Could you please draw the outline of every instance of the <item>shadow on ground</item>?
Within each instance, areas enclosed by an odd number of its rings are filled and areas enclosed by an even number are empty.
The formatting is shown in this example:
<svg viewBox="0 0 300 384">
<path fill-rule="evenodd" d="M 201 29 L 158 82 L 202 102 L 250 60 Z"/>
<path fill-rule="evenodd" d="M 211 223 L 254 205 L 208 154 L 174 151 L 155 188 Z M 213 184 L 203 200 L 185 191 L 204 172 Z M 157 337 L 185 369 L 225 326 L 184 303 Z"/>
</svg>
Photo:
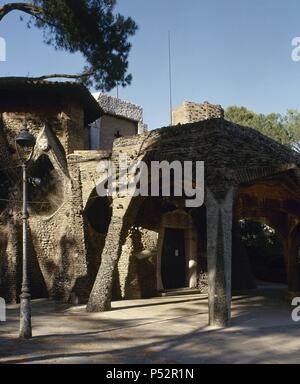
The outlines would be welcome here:
<svg viewBox="0 0 300 384">
<path fill-rule="evenodd" d="M 207 300 L 204 296 L 198 295 L 183 297 L 170 297 L 145 300 L 117 302 L 113 304 L 114 311 L 98 314 L 85 313 L 85 307 L 71 307 L 43 300 L 35 301 L 33 305 L 33 318 L 34 340 L 21 342 L 17 339 L 18 321 L 18 307 L 10 307 L 8 311 L 8 322 L 0 327 L 0 363 L 130 363 L 134 364 L 145 363 L 205 363 L 209 364 L 220 363 L 300 363 L 300 323 L 294 323 L 291 318 L 291 306 L 285 298 L 285 291 L 280 287 L 271 289 L 263 288 L 255 292 L 240 295 L 233 297 L 233 323 L 230 329 L 216 330 L 207 327 L 208 317 Z"/>
</svg>

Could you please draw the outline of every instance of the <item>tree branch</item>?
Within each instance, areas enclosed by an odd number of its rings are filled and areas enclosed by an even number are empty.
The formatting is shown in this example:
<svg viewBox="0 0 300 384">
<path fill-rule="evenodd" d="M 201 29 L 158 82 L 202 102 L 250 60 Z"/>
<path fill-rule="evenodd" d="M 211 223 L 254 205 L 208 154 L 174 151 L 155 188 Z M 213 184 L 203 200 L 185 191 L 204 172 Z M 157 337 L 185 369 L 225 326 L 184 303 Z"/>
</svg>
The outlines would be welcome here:
<svg viewBox="0 0 300 384">
<path fill-rule="evenodd" d="M 53 74 L 45 75 L 38 77 L 31 77 L 28 79 L 36 81 L 40 81 L 57 78 L 74 79 L 74 80 L 79 79 L 77 80 L 82 79 L 92 76 L 94 73 L 94 71 L 90 71 L 92 72 L 87 72 L 80 74 L 73 75 L 67 74 Z"/>
<path fill-rule="evenodd" d="M 26 3 L 10 3 L 6 4 L 2 7 L 0 7 L 0 21 L 9 13 L 13 11 L 21 11 L 30 15 L 33 16 L 38 17 L 36 16 L 41 15 L 44 13 L 43 8 L 37 7 L 35 5 Z"/>
</svg>

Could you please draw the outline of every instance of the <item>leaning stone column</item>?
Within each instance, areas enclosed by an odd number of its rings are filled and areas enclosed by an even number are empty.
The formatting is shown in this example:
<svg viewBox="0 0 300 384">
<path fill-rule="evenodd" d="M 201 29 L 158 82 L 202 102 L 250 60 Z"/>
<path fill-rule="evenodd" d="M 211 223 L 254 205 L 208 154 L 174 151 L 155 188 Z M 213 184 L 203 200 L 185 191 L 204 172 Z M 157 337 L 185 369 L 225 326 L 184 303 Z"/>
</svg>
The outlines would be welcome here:
<svg viewBox="0 0 300 384">
<path fill-rule="evenodd" d="M 232 255 L 232 231 L 233 209 L 234 189 L 228 191 L 225 198 L 221 199 L 217 199 L 215 195 L 208 189 L 206 198 L 207 218 L 207 251 L 208 263 L 209 285 L 209 322 L 210 326 L 221 328 L 230 326 L 231 317 L 231 277 Z"/>
<path fill-rule="evenodd" d="M 92 291 L 89 300 L 87 307 L 87 312 L 102 312 L 111 310 L 111 305 L 113 281 L 114 274 L 121 252 L 122 243 L 123 221 L 121 217 L 113 217 L 109 228 L 102 256 L 100 268 Z"/>
<path fill-rule="evenodd" d="M 102 312 L 111 310 L 112 291 L 115 271 L 117 267 L 119 259 L 121 255 L 123 246 L 128 235 L 129 231 L 133 224 L 142 199 L 135 200 L 130 197 L 124 198 L 115 198 L 113 205 L 113 213 L 102 254 L 101 263 L 95 283 L 91 293 L 87 307 L 87 312 Z"/>
</svg>

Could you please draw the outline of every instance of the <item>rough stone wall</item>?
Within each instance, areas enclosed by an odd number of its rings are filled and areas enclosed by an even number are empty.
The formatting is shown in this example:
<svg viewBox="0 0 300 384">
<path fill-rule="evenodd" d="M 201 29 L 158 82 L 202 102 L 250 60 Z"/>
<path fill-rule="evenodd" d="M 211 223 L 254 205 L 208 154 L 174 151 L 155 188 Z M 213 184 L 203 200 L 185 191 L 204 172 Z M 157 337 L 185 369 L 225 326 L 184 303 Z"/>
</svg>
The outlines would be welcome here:
<svg viewBox="0 0 300 384">
<path fill-rule="evenodd" d="M 88 149 L 89 147 L 89 133 L 88 129 L 84 125 L 84 113 L 83 109 L 78 106 L 74 104 L 72 105 L 67 105 L 65 108 L 65 112 L 61 114 L 61 118 L 62 118 L 66 127 L 67 143 L 66 153 L 71 155 L 74 151 Z"/>
<path fill-rule="evenodd" d="M 184 102 L 183 105 L 174 111 L 173 112 L 173 125 L 182 124 L 192 123 L 210 119 L 217 118 L 224 118 L 224 111 L 220 105 L 213 105 L 207 102 L 202 104 L 191 102 Z"/>
<path fill-rule="evenodd" d="M 103 173 L 99 172 L 99 164 L 104 161 L 108 161 L 110 158 L 109 152 L 105 151 L 75 151 L 73 155 L 69 156 L 68 160 L 69 164 L 75 164 L 79 167 L 80 171 L 82 193 L 83 207 L 85 208 L 91 196 L 98 184 L 99 179 L 103 178 Z"/>
<path fill-rule="evenodd" d="M 66 135 L 63 128 L 63 125 L 59 116 L 58 110 L 50 109 L 49 111 L 39 110 L 35 111 L 35 113 L 26 113 L 26 117 L 28 128 L 33 135 L 37 137 L 42 130 L 45 124 L 49 125 L 54 133 L 55 132 L 61 141 L 61 145 L 65 148 L 67 147 L 67 142 Z M 10 152 L 13 153 L 15 152 L 15 138 L 21 129 L 24 125 L 25 115 L 23 112 L 5 112 L 1 114 L 2 120 L 2 127 L 4 135 L 7 141 Z M 10 161 L 17 161 L 17 156 L 10 157 Z"/>
<path fill-rule="evenodd" d="M 9 146 L 8 139 L 6 136 L 5 131 L 3 116 L 4 115 L 0 113 L 0 161 L 1 167 L 5 168 L 10 166 L 11 160 L 11 152 L 12 148 L 14 151 L 14 148 Z M 1 187 L 3 188 L 2 184 Z M 12 144 L 13 143 L 9 144 L 12 145 Z"/>
<path fill-rule="evenodd" d="M 86 300 L 89 294 L 87 280 L 87 255 L 82 210 L 83 212 L 82 189 L 80 170 L 76 164 L 67 164 L 66 155 L 72 153 L 77 149 L 85 149 L 84 115 L 80 107 L 76 105 L 68 105 L 62 112 L 60 107 L 50 107 L 46 109 L 38 109 L 33 113 L 26 113 L 29 131 L 38 139 L 33 160 L 37 161 L 40 155 L 44 155 L 48 157 L 63 186 L 63 194 L 61 203 L 50 216 L 33 212 L 29 201 L 29 211 L 30 215 L 29 224 L 30 243 L 28 248 L 29 256 L 29 270 L 33 291 L 38 292 L 44 287 L 49 297 L 66 301 L 82 302 Z M 13 199 L 22 200 L 22 193 L 20 181 L 20 172 L 14 168 L 19 164 L 14 147 L 15 138 L 24 123 L 25 112 L 2 112 L 0 129 L 1 159 L 0 167 L 12 167 L 12 171 L 8 171 L 8 178 L 13 184 L 9 191 L 10 207 L 4 208 L 0 213 L 3 218 L 0 228 L 0 240 L 1 244 L 0 259 L 1 268 L 0 279 L 1 292 L 8 302 L 15 302 L 20 288 L 20 257 L 22 253 L 22 244 L 21 233 L 18 229 L 18 222 L 11 218 L 19 216 L 21 208 L 20 204 L 15 204 Z"/>
<path fill-rule="evenodd" d="M 83 302 L 88 294 L 86 290 L 87 278 L 87 271 L 86 250 L 82 212 L 82 202 L 80 172 L 76 166 L 69 165 L 70 179 L 65 179 L 65 195 L 63 204 L 51 217 L 44 217 L 34 216 L 30 218 L 30 222 L 31 234 L 35 250 L 44 279 L 46 284 L 49 297 L 66 302 L 71 300 L 74 302 Z"/>
<path fill-rule="evenodd" d="M 118 284 L 122 298 L 130 299 L 147 298 L 155 295 L 157 291 L 156 274 L 157 250 L 158 236 L 157 232 L 146 230 L 147 229 L 133 227 L 129 232 L 128 236 L 122 250 L 121 256 L 119 260 L 117 268 L 118 272 L 117 276 L 119 280 Z"/>
<path fill-rule="evenodd" d="M 19 282 L 20 283 L 19 275 L 20 263 L 19 263 L 21 255 L 18 245 L 19 235 L 19 229 L 16 217 L 10 217 L 7 215 L 2 215 L 0 222 L 0 297 L 3 297 L 8 303 L 16 303 L 18 299 L 18 295 L 20 292 Z"/>
<path fill-rule="evenodd" d="M 59 140 L 61 145 L 64 150 L 66 155 L 73 153 L 76 150 L 81 150 L 88 149 L 88 129 L 84 127 L 84 114 L 82 109 L 79 106 L 73 105 L 62 111 L 58 108 L 50 107 L 46 111 L 45 109 L 37 110 L 33 113 L 26 113 L 26 117 L 29 131 L 37 137 L 45 125 L 54 133 Z M 24 112 L 4 112 L 1 114 L 4 136 L 8 142 L 9 148 L 14 149 L 15 145 L 14 141 L 16 136 L 19 132 L 24 123 L 25 116 Z"/>
<path fill-rule="evenodd" d="M 82 212 L 81 211 L 80 223 L 81 223 L 85 241 L 87 264 L 87 290 L 90 291 L 95 280 L 101 261 L 101 257 L 106 237 L 106 233 L 99 233 L 94 230 L 86 217 L 85 210 L 88 208 L 89 204 L 93 204 L 98 197 L 96 187 L 98 185 L 99 179 L 104 178 L 104 174 L 99 171 L 99 164 L 110 159 L 110 154 L 105 151 L 75 151 L 73 155 L 69 156 L 69 166 L 76 167 L 80 173 L 80 185 Z M 95 213 L 99 216 L 99 221 L 103 216 L 103 212 L 100 211 Z"/>
</svg>

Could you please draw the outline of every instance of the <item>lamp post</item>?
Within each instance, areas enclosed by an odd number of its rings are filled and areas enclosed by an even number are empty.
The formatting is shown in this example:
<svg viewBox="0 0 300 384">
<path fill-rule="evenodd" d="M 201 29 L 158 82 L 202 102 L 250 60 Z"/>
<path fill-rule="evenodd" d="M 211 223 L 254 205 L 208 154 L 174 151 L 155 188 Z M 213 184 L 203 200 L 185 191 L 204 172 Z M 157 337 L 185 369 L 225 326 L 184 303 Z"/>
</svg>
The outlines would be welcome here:
<svg viewBox="0 0 300 384">
<path fill-rule="evenodd" d="M 29 218 L 27 206 L 27 166 L 31 159 L 33 154 L 36 141 L 34 137 L 29 132 L 25 121 L 25 124 L 16 139 L 16 147 L 19 158 L 22 164 L 23 176 L 23 248 L 23 259 L 22 282 L 22 286 L 20 298 L 20 339 L 28 339 L 32 338 L 31 315 L 31 298 L 28 275 L 27 241 L 28 232 L 27 229 L 28 218 Z"/>
</svg>

